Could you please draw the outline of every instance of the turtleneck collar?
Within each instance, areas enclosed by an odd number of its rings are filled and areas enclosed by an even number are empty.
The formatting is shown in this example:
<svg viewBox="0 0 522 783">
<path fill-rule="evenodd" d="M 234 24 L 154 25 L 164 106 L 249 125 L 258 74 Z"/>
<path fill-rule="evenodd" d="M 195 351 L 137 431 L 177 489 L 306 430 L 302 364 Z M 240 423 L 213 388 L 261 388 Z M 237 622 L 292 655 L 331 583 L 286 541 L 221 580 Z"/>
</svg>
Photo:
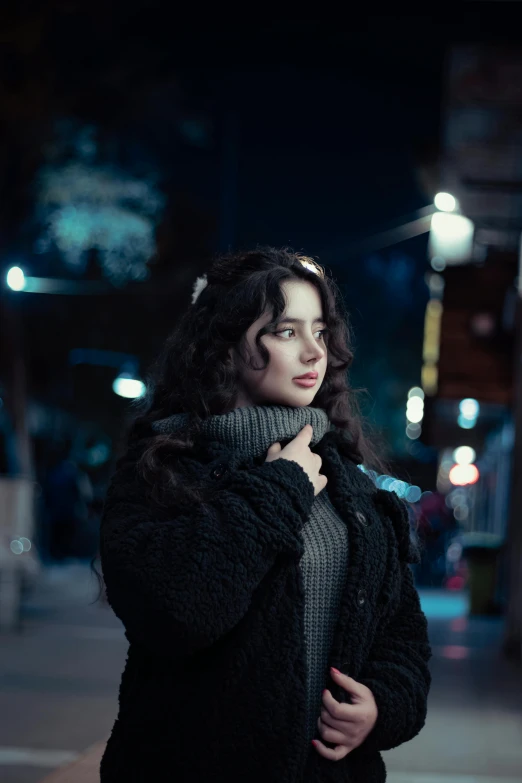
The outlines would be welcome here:
<svg viewBox="0 0 522 783">
<path fill-rule="evenodd" d="M 310 445 L 315 447 L 329 430 L 333 429 L 327 414 L 323 409 L 308 406 L 294 407 L 279 405 L 255 405 L 233 409 L 230 413 L 208 416 L 202 423 L 202 433 L 206 439 L 219 442 L 228 447 L 248 454 L 253 457 L 261 456 L 273 442 L 279 441 L 283 447 L 299 433 L 306 424 L 311 424 L 313 429 Z M 155 431 L 164 434 L 172 433 L 184 426 L 188 421 L 189 415 L 181 413 L 156 422 L 152 426 Z"/>
</svg>

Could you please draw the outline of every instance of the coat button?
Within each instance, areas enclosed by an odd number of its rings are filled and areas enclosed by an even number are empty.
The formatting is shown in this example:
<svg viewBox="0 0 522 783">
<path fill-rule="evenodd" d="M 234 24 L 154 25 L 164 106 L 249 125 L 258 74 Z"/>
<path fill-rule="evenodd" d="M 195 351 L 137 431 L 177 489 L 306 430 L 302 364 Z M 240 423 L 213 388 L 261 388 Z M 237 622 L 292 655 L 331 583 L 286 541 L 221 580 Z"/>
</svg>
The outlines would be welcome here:
<svg viewBox="0 0 522 783">
<path fill-rule="evenodd" d="M 366 591 L 364 590 L 359 590 L 357 596 L 357 602 L 359 606 L 363 606 L 365 604 L 366 598 Z"/>
<path fill-rule="evenodd" d="M 226 465 L 224 464 L 219 464 L 213 469 L 211 474 L 213 478 L 218 479 L 222 477 L 227 471 L 228 469 Z"/>
<path fill-rule="evenodd" d="M 362 512 L 358 511 L 355 514 L 355 515 L 357 519 L 362 525 L 366 526 L 368 525 L 368 521 L 366 517 Z"/>
</svg>

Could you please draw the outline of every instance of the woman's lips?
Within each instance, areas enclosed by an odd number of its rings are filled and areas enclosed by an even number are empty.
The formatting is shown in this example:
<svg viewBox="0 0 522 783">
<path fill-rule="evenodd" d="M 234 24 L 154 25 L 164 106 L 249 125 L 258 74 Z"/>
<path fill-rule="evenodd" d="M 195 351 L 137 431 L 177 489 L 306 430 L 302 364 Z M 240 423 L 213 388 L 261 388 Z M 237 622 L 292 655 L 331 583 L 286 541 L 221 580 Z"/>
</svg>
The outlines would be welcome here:
<svg viewBox="0 0 522 783">
<path fill-rule="evenodd" d="M 294 378 L 293 381 L 297 384 L 304 387 L 312 387 L 316 384 L 317 380 L 317 378 Z"/>
</svg>

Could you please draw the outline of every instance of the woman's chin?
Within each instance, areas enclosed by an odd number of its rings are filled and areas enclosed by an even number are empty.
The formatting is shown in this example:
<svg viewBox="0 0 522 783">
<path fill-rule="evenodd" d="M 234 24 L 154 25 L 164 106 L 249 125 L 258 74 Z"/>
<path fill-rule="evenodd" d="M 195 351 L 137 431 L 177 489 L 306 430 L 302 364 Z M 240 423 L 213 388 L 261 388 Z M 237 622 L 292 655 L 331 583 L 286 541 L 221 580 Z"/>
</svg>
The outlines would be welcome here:
<svg viewBox="0 0 522 783">
<path fill-rule="evenodd" d="M 289 393 L 272 400 L 264 404 L 281 405 L 291 407 L 301 407 L 310 405 L 312 403 L 316 393 L 315 390 L 304 390 L 300 393 Z"/>
</svg>

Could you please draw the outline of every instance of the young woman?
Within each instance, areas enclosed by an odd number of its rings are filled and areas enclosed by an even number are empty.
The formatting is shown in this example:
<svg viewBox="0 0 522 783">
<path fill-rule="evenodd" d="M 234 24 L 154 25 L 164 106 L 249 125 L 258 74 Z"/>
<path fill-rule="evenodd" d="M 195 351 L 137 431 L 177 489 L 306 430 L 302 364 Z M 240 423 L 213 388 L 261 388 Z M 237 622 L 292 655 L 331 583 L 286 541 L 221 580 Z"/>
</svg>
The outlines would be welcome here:
<svg viewBox="0 0 522 783">
<path fill-rule="evenodd" d="M 130 646 L 120 688 L 118 715 L 101 764 L 101 783 L 215 783 L 383 782 L 387 774 L 380 753 L 413 738 L 424 725 L 430 679 L 428 630 L 408 564 L 419 560 L 411 539 L 406 505 L 393 493 L 376 488 L 367 467 L 384 468 L 366 436 L 346 373 L 352 362 L 348 321 L 337 286 L 313 260 L 287 250 L 263 248 L 218 259 L 195 287 L 193 298 L 159 360 L 146 410 L 132 428 L 127 453 L 120 461 L 107 494 L 101 530 L 101 559 L 108 601 L 123 623 Z"/>
</svg>

